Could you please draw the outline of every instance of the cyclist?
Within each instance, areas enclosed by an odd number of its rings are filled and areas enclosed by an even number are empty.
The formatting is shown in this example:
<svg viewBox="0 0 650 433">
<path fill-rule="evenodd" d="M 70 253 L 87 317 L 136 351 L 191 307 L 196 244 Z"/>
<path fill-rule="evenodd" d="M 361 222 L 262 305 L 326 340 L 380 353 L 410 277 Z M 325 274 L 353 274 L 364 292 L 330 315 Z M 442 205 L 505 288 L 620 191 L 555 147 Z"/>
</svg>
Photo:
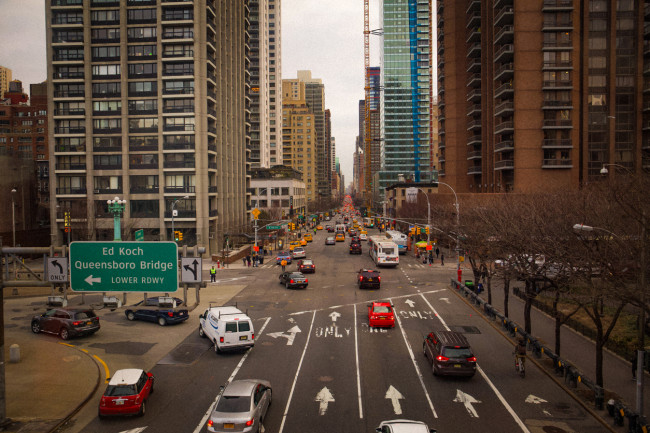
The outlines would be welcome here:
<svg viewBox="0 0 650 433">
<path fill-rule="evenodd" d="M 516 345 L 514 353 L 515 359 L 515 366 L 517 369 L 519 371 L 523 371 L 527 352 L 526 351 L 526 343 L 525 339 L 519 339 L 517 346 Z M 521 370 L 519 368 L 521 362 Z"/>
</svg>

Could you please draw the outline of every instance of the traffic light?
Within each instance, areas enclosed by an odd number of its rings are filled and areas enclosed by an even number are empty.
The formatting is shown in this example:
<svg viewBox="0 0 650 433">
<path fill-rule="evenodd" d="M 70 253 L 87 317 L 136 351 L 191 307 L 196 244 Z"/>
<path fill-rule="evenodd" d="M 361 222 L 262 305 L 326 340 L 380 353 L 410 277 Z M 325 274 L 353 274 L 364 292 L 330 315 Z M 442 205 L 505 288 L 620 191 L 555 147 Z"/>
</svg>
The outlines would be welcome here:
<svg viewBox="0 0 650 433">
<path fill-rule="evenodd" d="M 179 231 L 174 231 L 174 237 L 175 241 L 179 241 L 181 238 L 181 232 Z"/>
<path fill-rule="evenodd" d="M 419 226 L 417 229 L 417 233 L 419 236 L 422 232 L 421 228 Z"/>
<path fill-rule="evenodd" d="M 178 240 L 181 241 L 183 240 L 183 234 L 180 230 L 178 233 Z"/>
<path fill-rule="evenodd" d="M 430 232 L 429 226 L 428 225 L 425 229 L 426 234 L 428 235 Z"/>
<path fill-rule="evenodd" d="M 416 230 L 414 226 L 413 225 L 410 229 L 410 233 L 411 235 L 415 235 L 416 234 Z"/>
</svg>

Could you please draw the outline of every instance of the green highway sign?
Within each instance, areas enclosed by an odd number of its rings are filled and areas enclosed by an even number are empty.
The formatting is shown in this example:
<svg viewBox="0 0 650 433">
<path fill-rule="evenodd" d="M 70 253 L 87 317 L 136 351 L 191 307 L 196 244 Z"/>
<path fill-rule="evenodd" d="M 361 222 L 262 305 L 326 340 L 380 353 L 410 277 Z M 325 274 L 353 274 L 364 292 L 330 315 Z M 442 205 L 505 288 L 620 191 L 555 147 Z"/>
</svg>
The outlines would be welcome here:
<svg viewBox="0 0 650 433">
<path fill-rule="evenodd" d="M 178 290 L 178 262 L 177 244 L 173 242 L 151 242 L 140 241 L 136 242 L 71 242 L 70 247 L 70 283 L 72 291 L 99 292 L 174 292 Z"/>
<path fill-rule="evenodd" d="M 138 241 L 144 241 L 144 230 L 142 229 L 140 229 L 135 231 L 135 240 Z"/>
<path fill-rule="evenodd" d="M 265 227 L 269 230 L 277 230 L 281 229 L 281 226 L 277 225 L 268 225 Z"/>
</svg>

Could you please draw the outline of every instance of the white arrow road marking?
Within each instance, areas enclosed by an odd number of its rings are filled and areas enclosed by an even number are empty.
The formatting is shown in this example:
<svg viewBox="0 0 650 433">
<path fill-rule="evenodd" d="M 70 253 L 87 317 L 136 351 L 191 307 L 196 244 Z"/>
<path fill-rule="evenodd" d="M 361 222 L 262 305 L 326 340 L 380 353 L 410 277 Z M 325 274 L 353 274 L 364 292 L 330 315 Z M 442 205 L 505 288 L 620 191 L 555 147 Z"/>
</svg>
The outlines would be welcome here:
<svg viewBox="0 0 650 433">
<path fill-rule="evenodd" d="M 327 410 L 329 402 L 334 402 L 335 400 L 333 396 L 327 387 L 323 387 L 316 396 L 315 401 L 320 402 L 319 409 L 319 415 L 325 415 Z"/>
<path fill-rule="evenodd" d="M 282 337 L 287 339 L 287 345 L 293 345 L 293 343 L 295 339 L 296 334 L 301 332 L 300 328 L 297 326 L 295 326 L 286 332 L 289 334 L 285 334 L 282 332 L 278 332 L 266 334 L 274 338 L 277 338 Z"/>
<path fill-rule="evenodd" d="M 444 301 L 448 304 L 450 304 L 449 298 L 440 298 L 441 301 Z"/>
<path fill-rule="evenodd" d="M 415 303 L 415 302 L 410 299 L 408 299 L 404 302 L 407 304 L 412 308 L 413 308 L 413 307 Z"/>
<path fill-rule="evenodd" d="M 390 385 L 386 393 L 385 398 L 391 400 L 393 408 L 395 415 L 401 415 L 402 411 L 401 406 L 399 400 L 405 398 L 397 389 Z"/>
<path fill-rule="evenodd" d="M 88 284 L 92 286 L 94 282 L 95 283 L 101 283 L 101 277 L 92 278 L 94 277 L 91 275 L 89 275 L 84 281 L 88 283 Z"/>
<path fill-rule="evenodd" d="M 539 397 L 535 396 L 531 394 L 525 400 L 526 403 L 538 404 L 542 403 L 546 403 L 547 401 Z"/>
<path fill-rule="evenodd" d="M 543 412 L 545 415 L 550 417 L 551 415 L 552 417 L 552 414 L 546 410 L 543 410 Z"/>
<path fill-rule="evenodd" d="M 334 322 L 338 321 L 337 320 L 341 315 L 341 314 L 335 311 L 335 312 L 330 313 L 329 316 L 332 320 Z"/>
<path fill-rule="evenodd" d="M 471 417 L 479 417 L 476 411 L 471 404 L 478 403 L 482 403 L 470 395 L 463 392 L 461 390 L 457 390 L 456 398 L 452 401 L 455 402 L 463 403 L 466 409 Z"/>
<path fill-rule="evenodd" d="M 125 431 L 119 432 L 122 433 L 140 433 L 144 431 L 147 427 L 139 427 L 141 428 L 137 428 Z"/>
</svg>

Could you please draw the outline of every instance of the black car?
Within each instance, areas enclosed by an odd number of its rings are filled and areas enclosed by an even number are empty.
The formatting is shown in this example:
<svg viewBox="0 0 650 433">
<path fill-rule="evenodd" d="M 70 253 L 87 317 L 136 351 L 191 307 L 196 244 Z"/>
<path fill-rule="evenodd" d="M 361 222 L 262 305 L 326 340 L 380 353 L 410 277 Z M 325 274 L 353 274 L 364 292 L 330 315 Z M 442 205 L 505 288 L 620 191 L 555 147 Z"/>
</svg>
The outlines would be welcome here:
<svg viewBox="0 0 650 433">
<path fill-rule="evenodd" d="M 354 242 L 350 244 L 349 253 L 352 254 L 362 254 L 362 247 L 360 243 L 358 242 Z"/>
<path fill-rule="evenodd" d="M 61 339 L 66 340 L 72 337 L 92 334 L 100 329 L 100 324 L 99 319 L 92 309 L 55 308 L 48 310 L 43 314 L 32 318 L 31 325 L 31 330 L 35 333 L 44 332 L 59 335 Z"/>
<path fill-rule="evenodd" d="M 280 284 L 284 284 L 287 289 L 294 288 L 300 288 L 305 289 L 308 285 L 308 280 L 301 272 L 297 272 L 293 271 L 294 272 L 285 272 L 279 275 Z"/>
<path fill-rule="evenodd" d="M 315 273 L 315 265 L 312 259 L 304 259 L 299 261 L 298 260 L 297 266 L 299 271 L 304 274 L 305 273 L 312 272 L 310 273 Z"/>
<path fill-rule="evenodd" d="M 459 333 L 451 331 L 433 331 L 426 336 L 423 343 L 423 353 L 432 366 L 433 375 L 475 376 L 476 368 L 476 358 L 465 336 Z"/>
<path fill-rule="evenodd" d="M 360 289 L 365 288 L 380 289 L 381 279 L 379 271 L 367 269 L 360 269 L 358 273 L 357 283 Z"/>
<path fill-rule="evenodd" d="M 177 308 L 184 303 L 180 298 L 160 297 L 151 297 L 127 308 L 125 314 L 128 320 L 132 321 L 138 319 L 157 323 L 162 326 L 179 323 L 187 320 L 189 316 L 187 308 Z"/>
</svg>

